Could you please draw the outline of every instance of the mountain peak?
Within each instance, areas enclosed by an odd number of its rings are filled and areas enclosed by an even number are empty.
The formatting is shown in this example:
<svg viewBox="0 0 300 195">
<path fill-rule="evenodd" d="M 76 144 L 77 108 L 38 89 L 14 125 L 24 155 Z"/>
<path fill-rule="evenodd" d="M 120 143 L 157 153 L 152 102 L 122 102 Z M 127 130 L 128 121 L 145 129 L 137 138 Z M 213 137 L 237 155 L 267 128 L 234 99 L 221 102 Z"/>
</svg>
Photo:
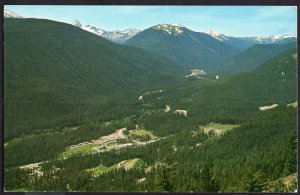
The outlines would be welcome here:
<svg viewBox="0 0 300 195">
<path fill-rule="evenodd" d="M 79 20 L 75 20 L 71 23 L 74 25 L 81 28 L 82 26 L 81 22 Z"/>
<path fill-rule="evenodd" d="M 115 42 L 122 43 L 124 42 L 136 34 L 140 32 L 140 30 L 136 29 L 117 30 L 113 31 L 107 31 L 99 28 L 95 26 L 83 24 L 78 20 L 74 20 L 72 23 L 72 25 L 76 26 L 84 30 L 95 34 L 99 36 L 103 37 L 107 39 Z"/>
<path fill-rule="evenodd" d="M 225 36 L 225 35 L 211 29 L 212 30 L 210 30 L 205 34 L 207 34 L 216 39 L 220 41 L 228 40 L 228 37 L 230 36 Z"/>
<path fill-rule="evenodd" d="M 166 32 L 166 33 L 175 35 L 182 34 L 183 32 L 183 27 L 182 25 L 173 23 L 174 24 L 159 24 L 152 27 L 152 28 L 156 30 L 160 30 Z"/>
<path fill-rule="evenodd" d="M 218 36 L 222 35 L 222 34 L 218 32 L 211 29 L 206 33 L 212 36 Z"/>
<path fill-rule="evenodd" d="M 11 11 L 7 10 L 4 9 L 4 18 L 23 18 L 23 17 Z"/>
</svg>

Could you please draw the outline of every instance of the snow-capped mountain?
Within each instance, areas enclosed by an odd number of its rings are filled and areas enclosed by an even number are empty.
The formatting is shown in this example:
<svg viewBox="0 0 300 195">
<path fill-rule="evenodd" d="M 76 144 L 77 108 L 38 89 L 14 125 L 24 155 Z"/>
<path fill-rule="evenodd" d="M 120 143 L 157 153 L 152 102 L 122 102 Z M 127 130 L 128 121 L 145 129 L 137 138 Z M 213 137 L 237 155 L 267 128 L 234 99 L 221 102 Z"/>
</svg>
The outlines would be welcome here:
<svg viewBox="0 0 300 195">
<path fill-rule="evenodd" d="M 246 40 L 248 40 L 253 42 L 257 44 L 264 44 L 279 43 L 285 40 L 287 40 L 291 41 L 296 40 L 296 35 L 273 35 L 269 36 L 265 36 L 251 37 L 241 37 L 241 39 Z"/>
<path fill-rule="evenodd" d="M 80 21 L 76 20 L 72 23 L 72 24 L 82 29 L 98 35 L 112 41 L 119 43 L 123 43 L 130 38 L 140 32 L 140 30 L 136 29 L 117 30 L 113 31 L 106 31 L 97 27 L 89 25 L 82 25 Z"/>
<path fill-rule="evenodd" d="M 164 57 L 171 59 L 186 68 L 203 67 L 201 68 L 205 70 L 209 69 L 211 70 L 224 59 L 230 56 L 237 54 L 239 50 L 214 38 L 209 35 L 205 33 L 197 32 L 191 30 L 181 25 L 177 24 L 158 24 L 146 29 L 129 39 L 125 44 L 154 52 Z"/>
<path fill-rule="evenodd" d="M 264 44 L 279 43 L 285 40 L 293 41 L 296 40 L 296 35 L 276 35 L 266 36 L 248 37 L 237 37 L 225 35 L 212 30 L 210 30 L 206 33 L 208 34 L 216 39 L 217 39 L 221 41 L 225 41 L 231 39 L 240 39 L 242 40 L 251 42 L 253 44 Z"/>
<path fill-rule="evenodd" d="M 152 28 L 156 30 L 160 30 L 165 32 L 169 34 L 178 35 L 183 33 L 183 29 L 184 27 L 182 25 L 178 24 L 159 24 L 152 27 Z"/>
<path fill-rule="evenodd" d="M 23 18 L 23 17 L 11 11 L 7 10 L 4 9 L 4 18 Z"/>
<path fill-rule="evenodd" d="M 220 33 L 213 30 L 210 30 L 206 33 L 208 34 L 214 38 L 220 41 L 228 40 L 228 36 L 225 35 Z"/>
</svg>

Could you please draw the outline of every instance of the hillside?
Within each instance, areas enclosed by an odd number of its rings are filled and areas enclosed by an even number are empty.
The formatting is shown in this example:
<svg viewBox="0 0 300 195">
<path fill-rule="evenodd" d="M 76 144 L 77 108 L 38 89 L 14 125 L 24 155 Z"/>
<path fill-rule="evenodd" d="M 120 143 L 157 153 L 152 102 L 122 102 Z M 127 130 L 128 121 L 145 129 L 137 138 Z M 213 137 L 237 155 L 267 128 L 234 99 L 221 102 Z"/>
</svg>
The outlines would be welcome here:
<svg viewBox="0 0 300 195">
<path fill-rule="evenodd" d="M 224 59 L 237 53 L 239 50 L 224 43 L 216 39 L 205 33 L 195 32 L 188 29 L 180 25 L 174 24 L 169 25 L 167 24 L 159 24 L 143 31 L 134 36 L 127 41 L 126 44 L 129 45 L 149 50 L 157 53 L 163 56 L 173 60 L 178 63 L 185 67 L 189 68 L 196 67 L 204 69 L 205 71 L 210 70 L 214 70 L 217 65 Z"/>
<path fill-rule="evenodd" d="M 258 44 L 254 45 L 242 52 L 236 55 L 225 60 L 220 66 L 220 72 L 243 72 L 250 71 L 255 69 L 260 65 L 264 63 L 282 52 L 292 48 L 296 48 L 296 42 L 290 42 L 292 43 L 282 44 Z"/>
<path fill-rule="evenodd" d="M 5 138 L 11 138 L 15 136 L 20 136 L 20 132 L 25 134 L 34 129 L 42 129 L 55 126 L 78 124 L 84 118 L 97 118 L 101 120 L 107 120 L 119 114 L 111 109 L 113 105 L 122 105 L 126 102 L 132 104 L 137 100 L 137 96 L 143 91 L 181 82 L 184 70 L 177 64 L 156 54 L 135 48 L 116 44 L 98 36 L 80 29 L 72 25 L 47 20 L 31 19 L 4 19 L 4 72 L 4 88 Z M 125 107 L 122 114 L 126 113 Z"/>
<path fill-rule="evenodd" d="M 206 82 L 196 82 L 187 86 L 178 88 L 170 89 L 163 99 L 154 97 L 148 100 L 154 102 L 161 107 L 165 107 L 166 104 L 176 108 L 182 108 L 188 110 L 189 117 L 195 117 L 196 122 L 210 120 L 214 118 L 222 121 L 225 120 L 225 121 L 233 119 L 233 121 L 246 120 L 245 113 L 254 112 L 258 112 L 258 107 L 267 105 L 278 104 L 287 104 L 293 102 L 297 99 L 296 92 L 296 88 L 297 84 L 296 79 L 296 52 L 294 48 L 281 54 L 270 60 L 251 72 L 241 73 L 226 77 L 221 76 L 218 80 L 210 80 Z M 156 125 L 149 123 L 149 127 Z M 190 121 L 184 125 L 190 124 Z"/>
<path fill-rule="evenodd" d="M 225 78 L 221 77 L 218 81 L 196 82 L 191 85 L 167 90 L 163 93 L 149 94 L 141 104 L 142 112 L 130 118 L 133 126 L 137 124 L 141 128 L 129 127 L 129 136 L 136 132 L 135 136 L 147 133 L 153 142 L 139 147 L 128 147 L 88 154 L 86 144 L 73 149 L 78 155 L 72 154 L 70 150 L 65 150 L 66 146 L 80 143 L 95 144 L 87 141 L 94 140 L 100 128 L 108 127 L 114 123 L 90 123 L 75 130 L 66 128 L 56 132 L 42 135 L 30 136 L 10 142 L 5 149 L 6 153 L 5 186 L 8 190 L 29 191 L 110 191 L 119 192 L 130 191 L 147 192 L 151 191 L 188 192 L 254 192 L 269 191 L 273 192 L 294 191 L 295 187 L 295 180 L 290 179 L 291 187 L 285 189 L 278 184 L 274 190 L 274 181 L 288 176 L 296 172 L 296 109 L 286 104 L 296 100 L 296 52 L 294 48 L 275 57 L 253 71 L 239 74 Z M 49 160 L 35 167 L 31 170 L 17 167 L 23 164 Z M 259 111 L 258 106 L 271 104 L 278 103 L 278 107 L 265 111 Z M 187 109 L 188 113 L 187 117 L 172 112 L 177 108 Z M 130 169 L 121 168 L 125 162 L 139 161 Z M 62 152 L 68 152 L 70 158 L 62 159 L 56 154 Z M 162 109 L 165 104 L 171 104 L 171 111 L 167 112 Z M 102 138 L 107 137 L 112 137 L 112 132 L 107 131 Z M 129 144 L 121 141 L 113 144 Z M 44 144 L 41 148 L 35 147 Z M 123 123 L 119 121 L 123 128 Z"/>
</svg>

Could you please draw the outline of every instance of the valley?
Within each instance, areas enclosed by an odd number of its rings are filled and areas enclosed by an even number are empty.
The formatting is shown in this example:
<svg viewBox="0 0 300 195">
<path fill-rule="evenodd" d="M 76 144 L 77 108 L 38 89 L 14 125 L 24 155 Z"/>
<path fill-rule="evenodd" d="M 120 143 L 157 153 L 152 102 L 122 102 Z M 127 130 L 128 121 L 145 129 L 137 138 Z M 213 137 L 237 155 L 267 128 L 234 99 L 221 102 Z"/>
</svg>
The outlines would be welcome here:
<svg viewBox="0 0 300 195">
<path fill-rule="evenodd" d="M 195 32 L 181 25 L 175 24 L 158 24 L 135 34 L 120 44 L 110 41 L 100 36 L 102 30 L 95 27 L 74 25 L 42 19 L 5 18 L 4 55 L 4 185 L 6 191 L 93 192 L 276 192 L 293 192 L 297 187 L 297 113 L 298 107 L 297 90 L 297 52 L 294 39 L 281 44 L 257 45 L 247 39 L 229 37 L 215 32 L 205 33 Z"/>
</svg>

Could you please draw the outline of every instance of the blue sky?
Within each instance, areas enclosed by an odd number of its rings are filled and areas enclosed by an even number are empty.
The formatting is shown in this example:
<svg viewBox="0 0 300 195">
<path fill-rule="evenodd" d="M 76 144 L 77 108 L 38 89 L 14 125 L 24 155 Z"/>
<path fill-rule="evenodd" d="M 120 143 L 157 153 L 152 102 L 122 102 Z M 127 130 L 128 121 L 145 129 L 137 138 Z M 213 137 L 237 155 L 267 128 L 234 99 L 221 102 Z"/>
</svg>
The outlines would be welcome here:
<svg viewBox="0 0 300 195">
<path fill-rule="evenodd" d="M 266 36 L 276 34 L 296 34 L 297 30 L 297 10 L 296 6 L 46 6 L 30 5 L 24 6 L 12 5 L 8 5 L 3 8 L 12 11 L 24 17 L 43 18 L 70 23 L 77 18 L 83 24 L 89 24 L 107 30 L 121 30 L 129 28 L 145 29 L 160 23 L 178 23 L 192 30 L 202 32 L 206 32 L 211 29 L 218 32 L 228 35 L 239 36 Z"/>
</svg>

